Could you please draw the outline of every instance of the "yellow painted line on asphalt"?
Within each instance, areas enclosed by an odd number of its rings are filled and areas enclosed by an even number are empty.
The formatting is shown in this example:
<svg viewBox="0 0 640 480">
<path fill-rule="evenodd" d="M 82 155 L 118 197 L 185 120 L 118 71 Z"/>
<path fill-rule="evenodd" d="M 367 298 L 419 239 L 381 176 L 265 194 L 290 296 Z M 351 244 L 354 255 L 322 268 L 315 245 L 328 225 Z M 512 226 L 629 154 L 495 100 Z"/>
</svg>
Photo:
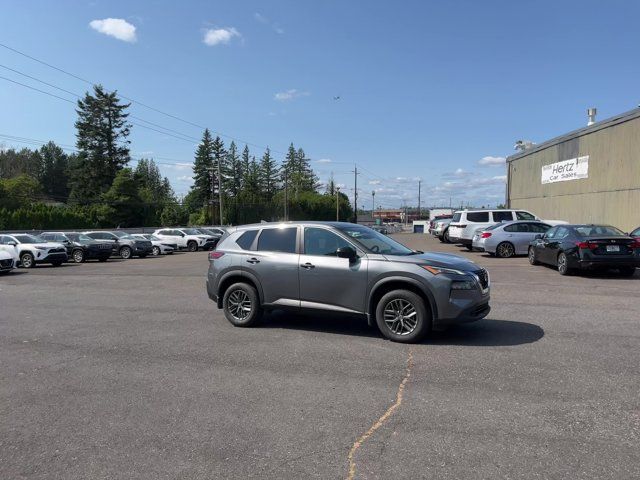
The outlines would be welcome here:
<svg viewBox="0 0 640 480">
<path fill-rule="evenodd" d="M 356 470 L 355 453 L 369 437 L 370 437 L 384 424 L 397 408 L 402 404 L 405 387 L 410 377 L 413 366 L 413 353 L 410 347 L 409 349 L 405 374 L 398 388 L 395 402 L 391 405 L 377 421 L 362 435 L 355 441 L 350 450 L 348 455 L 349 467 L 347 478 L 347 480 L 353 480 L 355 476 Z"/>
</svg>

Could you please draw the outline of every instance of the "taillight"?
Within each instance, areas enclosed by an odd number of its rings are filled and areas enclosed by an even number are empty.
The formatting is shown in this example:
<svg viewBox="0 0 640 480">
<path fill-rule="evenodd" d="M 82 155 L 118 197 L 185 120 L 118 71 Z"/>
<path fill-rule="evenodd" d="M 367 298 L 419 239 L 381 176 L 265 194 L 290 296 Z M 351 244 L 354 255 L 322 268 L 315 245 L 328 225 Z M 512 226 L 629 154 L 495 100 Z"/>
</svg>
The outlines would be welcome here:
<svg viewBox="0 0 640 480">
<path fill-rule="evenodd" d="M 209 260 L 215 260 L 221 258 L 223 255 L 224 257 L 224 252 L 213 250 L 214 251 L 210 251 L 208 256 Z"/>
<path fill-rule="evenodd" d="M 629 246 L 633 249 L 637 249 L 640 248 L 640 237 L 636 237 L 635 239 L 634 237 L 634 242 Z"/>
<path fill-rule="evenodd" d="M 490 232 L 482 232 L 481 234 L 481 238 L 488 238 L 492 236 L 492 233 Z"/>
<path fill-rule="evenodd" d="M 577 245 L 579 249 L 585 250 L 587 249 L 594 250 L 598 248 L 598 244 L 589 242 L 576 242 L 576 247 Z"/>
</svg>

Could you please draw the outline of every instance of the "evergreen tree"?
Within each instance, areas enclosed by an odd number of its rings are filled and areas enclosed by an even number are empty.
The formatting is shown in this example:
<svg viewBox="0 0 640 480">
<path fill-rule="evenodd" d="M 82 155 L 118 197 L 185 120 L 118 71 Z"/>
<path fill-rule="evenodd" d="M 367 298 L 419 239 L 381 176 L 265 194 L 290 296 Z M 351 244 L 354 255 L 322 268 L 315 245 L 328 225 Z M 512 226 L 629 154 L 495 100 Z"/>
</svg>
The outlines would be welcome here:
<svg viewBox="0 0 640 480">
<path fill-rule="evenodd" d="M 300 147 L 296 153 L 297 160 L 296 164 L 299 184 L 299 189 L 302 191 L 317 191 L 318 185 L 318 179 L 311 166 L 309 159 L 307 158 L 303 149 Z"/>
<path fill-rule="evenodd" d="M 119 171 L 116 176 L 111 187 L 103 196 L 103 213 L 105 221 L 119 227 L 137 226 L 143 224 L 144 213 L 143 202 L 139 195 L 138 186 L 134 172 L 130 168 L 126 168 Z"/>
<path fill-rule="evenodd" d="M 333 172 L 331 172 L 329 180 L 326 186 L 326 190 L 325 193 L 330 196 L 334 196 L 336 191 L 336 186 Z"/>
<path fill-rule="evenodd" d="M 193 184 L 189 196 L 190 213 L 195 208 L 200 208 L 209 203 L 211 192 L 211 186 L 213 181 L 214 186 L 217 185 L 217 172 L 214 168 L 214 151 L 213 140 L 208 129 L 205 129 L 201 143 L 198 145 L 195 156 L 193 170 Z"/>
<path fill-rule="evenodd" d="M 249 149 L 247 145 L 245 145 L 242 155 L 241 160 L 241 164 L 243 175 L 243 189 L 247 188 L 246 187 L 247 179 L 248 172 L 249 174 L 251 160 L 250 153 Z"/>
<path fill-rule="evenodd" d="M 226 160 L 226 170 L 224 190 L 228 196 L 234 197 L 238 196 L 242 189 L 243 171 L 243 167 L 242 162 L 237 150 L 236 143 L 232 141 L 229 147 Z"/>
<path fill-rule="evenodd" d="M 45 145 L 40 148 L 39 152 L 41 159 L 41 169 L 39 177 L 43 190 L 46 195 L 59 202 L 66 202 L 68 195 L 68 177 L 67 173 L 68 165 L 68 157 L 61 148 L 57 146 L 54 142 L 50 141 Z"/>
<path fill-rule="evenodd" d="M 28 148 L 24 148 L 18 151 L 14 149 L 0 149 L 0 178 L 12 178 L 21 175 L 28 175 L 34 178 L 39 178 L 42 170 L 42 159 L 38 151 L 33 151 Z"/>
<path fill-rule="evenodd" d="M 277 164 L 274 158 L 271 157 L 269 148 L 267 148 L 259 164 L 259 179 L 261 194 L 262 197 L 269 201 L 273 198 L 277 190 L 279 175 Z"/>
<path fill-rule="evenodd" d="M 102 86 L 96 85 L 93 91 L 93 95 L 86 93 L 84 99 L 78 100 L 76 128 L 76 145 L 79 151 L 79 161 L 75 163 L 73 172 L 71 176 L 72 186 L 72 196 L 77 201 L 96 199 L 100 194 L 106 192 L 110 187 L 116 175 L 129 162 L 129 137 L 131 125 L 127 121 L 128 114 L 126 110 L 130 104 L 121 104 L 116 92 L 107 93 Z"/>
<path fill-rule="evenodd" d="M 299 190 L 299 179 L 298 156 L 292 142 L 289 147 L 283 164 L 281 170 L 281 174 L 282 182 L 289 191 L 289 195 L 294 194 L 291 196 L 297 197 Z"/>
</svg>

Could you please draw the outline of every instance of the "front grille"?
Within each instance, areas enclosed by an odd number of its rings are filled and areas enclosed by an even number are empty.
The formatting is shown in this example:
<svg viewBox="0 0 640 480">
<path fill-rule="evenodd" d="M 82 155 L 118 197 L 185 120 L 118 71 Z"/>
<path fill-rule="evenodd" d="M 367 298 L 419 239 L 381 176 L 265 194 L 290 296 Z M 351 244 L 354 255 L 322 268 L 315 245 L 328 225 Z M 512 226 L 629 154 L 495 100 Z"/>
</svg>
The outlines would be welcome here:
<svg viewBox="0 0 640 480">
<path fill-rule="evenodd" d="M 480 282 L 482 289 L 484 289 L 488 288 L 489 284 L 489 277 L 488 273 L 485 269 L 481 269 L 474 272 L 473 272 L 478 278 Z"/>
<path fill-rule="evenodd" d="M 0 266 L 4 268 L 9 268 L 12 266 L 13 262 L 13 260 L 11 259 L 2 259 L 4 260 L 0 260 Z"/>
<path fill-rule="evenodd" d="M 63 248 L 54 248 L 48 251 L 49 254 L 58 253 L 64 253 L 67 251 Z"/>
</svg>

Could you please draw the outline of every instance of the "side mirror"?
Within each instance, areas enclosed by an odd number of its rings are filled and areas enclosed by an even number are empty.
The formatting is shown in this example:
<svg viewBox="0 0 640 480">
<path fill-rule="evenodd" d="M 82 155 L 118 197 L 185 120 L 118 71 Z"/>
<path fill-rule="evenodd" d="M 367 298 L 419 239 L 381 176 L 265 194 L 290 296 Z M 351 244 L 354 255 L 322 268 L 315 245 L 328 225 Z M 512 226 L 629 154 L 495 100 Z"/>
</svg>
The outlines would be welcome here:
<svg viewBox="0 0 640 480">
<path fill-rule="evenodd" d="M 538 239 L 542 239 L 543 237 L 543 235 L 541 234 L 536 234 L 535 237 L 536 241 Z"/>
<path fill-rule="evenodd" d="M 11 241 L 7 243 L 7 245 L 15 247 L 16 245 L 17 247 L 17 243 L 13 241 Z"/>
<path fill-rule="evenodd" d="M 185 234 L 183 233 L 180 234 L 181 237 L 185 237 Z"/>
<path fill-rule="evenodd" d="M 351 262 L 355 261 L 358 258 L 357 253 L 352 247 L 341 247 L 336 250 L 336 253 L 337 257 L 342 258 L 347 258 Z"/>
</svg>

